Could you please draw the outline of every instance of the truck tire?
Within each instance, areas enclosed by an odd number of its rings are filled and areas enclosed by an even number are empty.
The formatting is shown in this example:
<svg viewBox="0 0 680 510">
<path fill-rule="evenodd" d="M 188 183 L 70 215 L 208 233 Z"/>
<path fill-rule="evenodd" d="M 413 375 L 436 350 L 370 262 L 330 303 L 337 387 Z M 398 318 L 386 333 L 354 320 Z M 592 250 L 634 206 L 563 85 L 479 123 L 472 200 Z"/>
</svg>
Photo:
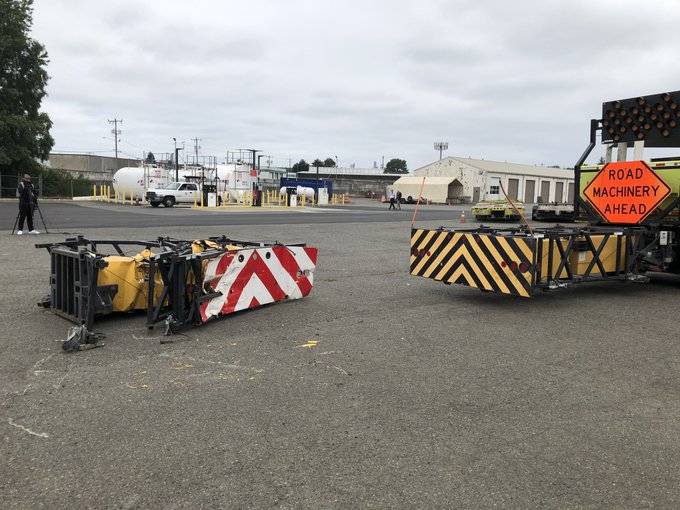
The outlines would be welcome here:
<svg viewBox="0 0 680 510">
<path fill-rule="evenodd" d="M 175 203 L 175 198 L 172 196 L 166 196 L 165 198 L 164 196 L 163 203 L 164 207 L 169 208 L 173 207 L 173 206 Z"/>
<path fill-rule="evenodd" d="M 150 205 L 155 208 L 159 207 L 160 203 L 161 202 L 157 202 L 153 201 L 155 202 L 150 202 Z"/>
</svg>

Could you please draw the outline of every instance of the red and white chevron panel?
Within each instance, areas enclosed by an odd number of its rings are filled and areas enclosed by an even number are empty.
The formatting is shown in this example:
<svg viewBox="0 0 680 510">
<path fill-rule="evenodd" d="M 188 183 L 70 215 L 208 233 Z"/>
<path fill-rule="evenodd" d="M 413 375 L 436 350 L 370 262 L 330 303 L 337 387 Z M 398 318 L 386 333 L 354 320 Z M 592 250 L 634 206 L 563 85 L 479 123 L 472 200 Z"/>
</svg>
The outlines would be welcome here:
<svg viewBox="0 0 680 510">
<path fill-rule="evenodd" d="M 209 261 L 205 268 L 204 287 L 208 292 L 220 292 L 221 295 L 203 303 L 201 307 L 201 315 L 203 323 L 213 317 L 288 299 L 299 299 L 306 296 L 311 292 L 317 257 L 317 248 L 278 245 L 276 246 L 240 250 L 226 253 Z"/>
</svg>

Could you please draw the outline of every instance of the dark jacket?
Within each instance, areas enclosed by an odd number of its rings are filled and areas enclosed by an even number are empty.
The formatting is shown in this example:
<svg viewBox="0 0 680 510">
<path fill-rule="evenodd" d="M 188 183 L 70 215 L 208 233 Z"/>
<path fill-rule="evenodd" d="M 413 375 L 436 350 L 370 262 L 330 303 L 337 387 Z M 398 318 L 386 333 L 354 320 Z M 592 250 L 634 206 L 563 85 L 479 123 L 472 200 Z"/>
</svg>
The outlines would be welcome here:
<svg viewBox="0 0 680 510">
<path fill-rule="evenodd" d="M 20 205 L 29 205 L 33 203 L 34 197 L 34 188 L 32 183 L 24 181 L 21 181 L 18 186 L 17 191 L 18 189 L 19 201 Z"/>
</svg>

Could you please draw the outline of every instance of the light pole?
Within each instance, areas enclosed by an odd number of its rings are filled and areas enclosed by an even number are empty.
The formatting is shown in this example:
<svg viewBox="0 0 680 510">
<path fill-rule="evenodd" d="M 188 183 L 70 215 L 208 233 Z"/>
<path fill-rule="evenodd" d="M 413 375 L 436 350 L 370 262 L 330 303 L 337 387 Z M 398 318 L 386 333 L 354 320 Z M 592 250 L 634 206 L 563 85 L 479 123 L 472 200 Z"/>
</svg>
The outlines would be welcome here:
<svg viewBox="0 0 680 510">
<path fill-rule="evenodd" d="M 240 152 L 244 150 L 252 154 L 252 158 L 251 177 L 256 177 L 256 179 L 252 186 L 253 195 L 258 194 L 258 199 L 253 201 L 252 206 L 257 206 L 261 205 L 259 194 L 260 180 L 258 168 L 259 164 L 259 160 L 256 156 L 258 152 L 262 152 L 262 150 L 250 149 L 239 149 Z"/>
<path fill-rule="evenodd" d="M 316 171 L 316 187 L 315 192 L 316 202 L 318 206 L 318 200 L 319 180 L 319 167 L 318 160 L 317 158 Z"/>
<path fill-rule="evenodd" d="M 442 153 L 444 150 L 448 150 L 448 142 L 435 142 L 434 145 L 434 149 L 439 151 L 439 160 L 443 159 L 442 158 Z"/>
<path fill-rule="evenodd" d="M 180 150 L 183 150 L 183 148 L 178 148 L 177 145 L 177 141 L 175 137 L 173 137 L 174 144 L 174 148 L 175 170 L 175 182 L 179 182 L 179 171 L 178 154 Z"/>
</svg>

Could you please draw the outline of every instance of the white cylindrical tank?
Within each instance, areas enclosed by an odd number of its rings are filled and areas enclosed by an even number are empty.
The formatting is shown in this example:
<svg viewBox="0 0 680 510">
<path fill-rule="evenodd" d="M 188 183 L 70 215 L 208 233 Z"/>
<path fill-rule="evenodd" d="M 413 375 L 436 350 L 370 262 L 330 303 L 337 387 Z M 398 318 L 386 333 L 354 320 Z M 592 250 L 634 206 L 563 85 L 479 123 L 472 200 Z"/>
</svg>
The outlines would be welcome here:
<svg viewBox="0 0 680 510">
<path fill-rule="evenodd" d="M 146 189 L 145 184 L 144 167 L 125 167 L 118 170 L 112 177 L 114 192 L 128 196 L 132 195 L 134 199 L 143 200 L 144 194 Z"/>
<path fill-rule="evenodd" d="M 309 187 L 297 186 L 296 193 L 299 196 L 303 195 L 307 196 L 305 197 L 310 199 L 314 197 L 315 192 L 314 188 Z"/>
<path fill-rule="evenodd" d="M 170 170 L 159 167 L 151 166 L 145 166 L 141 167 L 125 167 L 118 170 L 112 178 L 114 191 L 129 198 L 131 192 L 134 199 L 143 200 L 147 189 L 163 187 L 169 182 L 174 179 L 174 170 Z"/>
<path fill-rule="evenodd" d="M 304 195 L 308 198 L 313 198 L 315 193 L 314 188 L 299 186 L 297 186 L 293 192 L 299 196 Z M 287 194 L 287 190 L 288 188 L 284 186 L 280 188 L 280 195 L 284 195 Z"/>
</svg>

